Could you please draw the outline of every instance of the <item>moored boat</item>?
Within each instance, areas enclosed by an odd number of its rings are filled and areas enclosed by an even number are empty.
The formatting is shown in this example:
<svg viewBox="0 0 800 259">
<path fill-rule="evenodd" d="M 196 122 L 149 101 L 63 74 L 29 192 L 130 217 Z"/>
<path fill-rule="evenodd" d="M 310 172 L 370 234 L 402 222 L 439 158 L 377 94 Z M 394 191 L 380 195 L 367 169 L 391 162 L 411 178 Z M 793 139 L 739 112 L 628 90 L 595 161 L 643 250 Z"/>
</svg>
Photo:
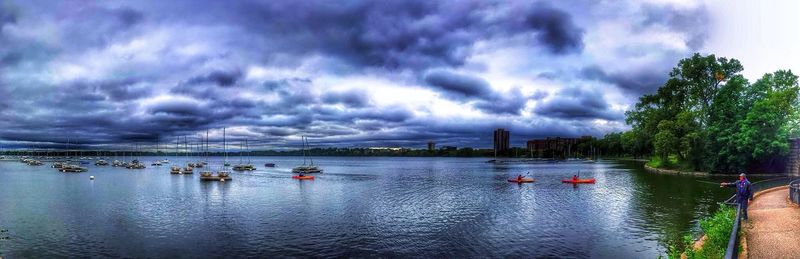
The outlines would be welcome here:
<svg viewBox="0 0 800 259">
<path fill-rule="evenodd" d="M 78 166 L 79 165 L 68 164 L 64 164 L 59 170 L 61 172 L 70 173 L 74 173 L 85 172 L 89 170 L 84 167 Z"/>
<path fill-rule="evenodd" d="M 322 173 L 323 171 L 322 169 L 315 165 L 314 166 L 313 160 L 310 156 L 310 154 L 309 153 L 308 159 L 310 162 L 310 164 L 306 165 L 306 154 L 307 138 L 303 136 L 302 139 L 303 143 L 302 147 L 303 155 L 303 164 L 295 167 L 292 170 L 293 173 L 303 174 L 318 173 Z"/>
</svg>

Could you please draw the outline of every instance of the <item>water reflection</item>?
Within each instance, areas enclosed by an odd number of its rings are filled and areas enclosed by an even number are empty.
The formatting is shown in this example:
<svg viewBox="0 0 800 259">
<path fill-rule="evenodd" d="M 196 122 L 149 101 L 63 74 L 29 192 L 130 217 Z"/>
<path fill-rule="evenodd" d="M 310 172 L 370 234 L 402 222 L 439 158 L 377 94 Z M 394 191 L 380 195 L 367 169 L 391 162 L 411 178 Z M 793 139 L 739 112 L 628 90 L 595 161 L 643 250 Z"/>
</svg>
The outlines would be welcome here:
<svg viewBox="0 0 800 259">
<path fill-rule="evenodd" d="M 589 163 L 487 164 L 484 159 L 442 158 L 326 158 L 314 159 L 327 170 L 312 181 L 299 181 L 290 178 L 289 168 L 302 162 L 296 157 L 252 158 L 258 165 L 262 159 L 278 164 L 278 168 L 262 168 L 258 171 L 233 174 L 230 182 L 201 182 L 198 175 L 170 175 L 168 167 L 137 170 L 90 166 L 90 173 L 76 174 L 57 173 L 53 168 L 31 167 L 14 162 L 0 162 L 0 175 L 7 183 L 0 190 L 0 222 L 13 230 L 17 238 L 2 248 L 8 257 L 57 257 L 68 256 L 101 257 L 313 256 L 326 257 L 484 257 L 654 257 L 663 252 L 667 241 L 679 241 L 683 233 L 694 227 L 698 218 L 706 215 L 730 192 L 685 176 L 657 175 L 644 172 L 639 164 L 603 162 Z M 581 178 L 597 178 L 597 184 L 563 184 L 560 180 L 579 173 Z M 537 182 L 522 184 L 507 183 L 506 179 L 529 173 Z M 98 177 L 95 181 L 88 180 L 88 174 Z"/>
</svg>

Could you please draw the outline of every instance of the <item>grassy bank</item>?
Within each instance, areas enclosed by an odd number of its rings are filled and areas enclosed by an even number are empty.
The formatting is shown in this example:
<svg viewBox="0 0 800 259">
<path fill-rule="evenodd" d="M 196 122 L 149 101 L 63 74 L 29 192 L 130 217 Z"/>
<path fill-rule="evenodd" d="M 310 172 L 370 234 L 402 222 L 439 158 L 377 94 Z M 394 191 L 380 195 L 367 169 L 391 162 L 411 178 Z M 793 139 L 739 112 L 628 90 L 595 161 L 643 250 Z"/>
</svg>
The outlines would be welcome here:
<svg viewBox="0 0 800 259">
<path fill-rule="evenodd" d="M 682 171 L 695 171 L 689 163 L 684 161 L 680 161 L 677 156 L 673 156 L 669 156 L 667 160 L 663 160 L 659 157 L 652 157 L 647 163 L 647 165 L 654 168 L 675 170 Z"/>
<path fill-rule="evenodd" d="M 728 206 L 721 206 L 712 216 L 705 218 L 700 221 L 700 226 L 705 235 L 705 239 L 702 245 L 696 248 L 691 234 L 687 234 L 684 238 L 682 246 L 670 245 L 668 253 L 669 258 L 681 258 L 682 252 L 688 259 L 697 258 L 703 259 L 708 258 L 723 258 L 729 240 L 735 217 L 735 210 Z"/>
</svg>

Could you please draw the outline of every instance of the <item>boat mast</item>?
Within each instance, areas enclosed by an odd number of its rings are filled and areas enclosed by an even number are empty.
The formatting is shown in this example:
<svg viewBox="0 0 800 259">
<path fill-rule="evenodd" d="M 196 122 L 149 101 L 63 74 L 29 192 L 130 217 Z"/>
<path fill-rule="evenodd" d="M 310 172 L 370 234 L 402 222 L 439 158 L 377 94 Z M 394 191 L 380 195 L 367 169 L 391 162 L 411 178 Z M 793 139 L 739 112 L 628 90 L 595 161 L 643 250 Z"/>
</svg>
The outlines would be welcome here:
<svg viewBox="0 0 800 259">
<path fill-rule="evenodd" d="M 189 162 L 189 158 L 188 151 L 189 153 L 188 145 L 188 141 L 186 136 L 184 136 L 185 148 L 186 153 L 185 154 L 186 160 L 188 164 Z"/>
<path fill-rule="evenodd" d="M 228 156 L 226 148 L 226 130 L 227 129 L 223 128 L 223 143 L 224 161 L 224 165 L 227 169 L 227 160 Z"/>
<path fill-rule="evenodd" d="M 301 136 L 302 146 L 303 157 L 304 161 L 303 165 L 306 165 L 306 149 L 305 136 Z"/>
<path fill-rule="evenodd" d="M 313 158 L 310 153 L 310 142 L 309 144 L 308 140 L 306 136 L 306 145 L 309 149 L 308 154 L 310 162 L 311 167 L 312 166 L 314 165 L 313 162 Z"/>
</svg>

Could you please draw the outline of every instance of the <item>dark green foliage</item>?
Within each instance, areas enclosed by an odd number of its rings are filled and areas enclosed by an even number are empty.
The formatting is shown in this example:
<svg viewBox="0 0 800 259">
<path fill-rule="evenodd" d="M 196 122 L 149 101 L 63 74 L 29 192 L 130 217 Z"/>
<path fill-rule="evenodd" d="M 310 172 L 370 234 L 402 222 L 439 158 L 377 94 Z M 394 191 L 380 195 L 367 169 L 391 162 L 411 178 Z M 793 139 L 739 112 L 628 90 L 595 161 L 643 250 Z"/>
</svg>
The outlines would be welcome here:
<svg viewBox="0 0 800 259">
<path fill-rule="evenodd" d="M 735 210 L 727 206 L 721 206 L 720 209 L 711 216 L 700 221 L 700 226 L 706 238 L 702 246 L 698 250 L 693 249 L 694 241 L 691 235 L 685 235 L 683 246 L 670 245 L 668 251 L 668 258 L 681 258 L 681 246 L 687 258 L 691 259 L 696 258 L 723 258 L 727 247 L 735 218 Z"/>
<path fill-rule="evenodd" d="M 718 58 L 713 55 L 704 56 L 697 54 L 680 61 L 670 74 L 670 78 L 658 90 L 655 94 L 642 96 L 632 110 L 626 113 L 626 122 L 632 126 L 632 130 L 621 134 L 619 139 L 624 153 L 636 156 L 656 156 L 664 167 L 680 164 L 690 166 L 692 170 L 737 173 L 746 170 L 754 164 L 769 164 L 788 151 L 788 137 L 799 133 L 800 117 L 796 112 L 798 105 L 798 78 L 790 71 L 781 70 L 771 74 L 767 74 L 752 85 L 739 73 L 744 69 L 736 59 Z M 670 162 L 672 156 L 678 157 L 676 163 Z"/>
</svg>

